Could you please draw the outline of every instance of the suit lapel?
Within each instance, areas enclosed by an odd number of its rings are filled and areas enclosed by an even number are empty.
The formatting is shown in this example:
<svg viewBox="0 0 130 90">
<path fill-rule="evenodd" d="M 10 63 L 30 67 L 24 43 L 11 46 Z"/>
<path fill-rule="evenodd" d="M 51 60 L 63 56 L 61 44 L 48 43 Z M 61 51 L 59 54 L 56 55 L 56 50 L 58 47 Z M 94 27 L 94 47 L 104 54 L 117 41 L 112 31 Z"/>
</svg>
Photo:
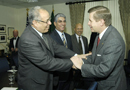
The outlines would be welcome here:
<svg viewBox="0 0 130 90">
<path fill-rule="evenodd" d="M 49 49 L 42 38 L 41 37 L 35 30 L 30 30 L 33 29 L 30 25 L 29 27 L 29 30 L 40 39 L 44 46 L 49 50 Z"/>
<path fill-rule="evenodd" d="M 74 36 L 74 41 L 75 45 L 74 43 L 75 47 L 77 47 L 78 50 L 80 50 L 79 44 L 77 40 L 75 33 Z"/>
<path fill-rule="evenodd" d="M 94 63 L 97 53 L 97 43 L 98 35 L 95 39 L 94 45 L 93 46 L 92 53 L 93 61 L 92 62 Z"/>
<path fill-rule="evenodd" d="M 55 36 L 57 43 L 58 43 L 62 45 L 64 45 L 62 40 L 60 36 L 59 35 L 55 29 L 54 31 Z"/>
<path fill-rule="evenodd" d="M 72 42 L 69 36 L 64 32 L 66 38 L 66 42 L 69 49 L 71 49 L 71 42 Z"/>
<path fill-rule="evenodd" d="M 46 37 L 48 41 L 49 49 L 47 48 L 54 56 L 54 53 L 51 40 L 50 39 L 51 37 L 47 34 L 45 34 L 45 38 Z"/>
<path fill-rule="evenodd" d="M 104 34 L 102 38 L 99 43 L 98 47 L 97 47 L 98 35 L 96 38 L 94 44 L 93 51 L 92 54 L 93 52 L 94 61 L 92 62 L 94 62 L 98 53 L 104 45 L 107 38 L 111 31 L 111 26 L 109 26 L 107 30 Z"/>
<path fill-rule="evenodd" d="M 107 29 L 99 43 L 98 48 L 97 46 L 97 51 L 98 53 L 100 49 L 101 49 L 105 42 L 107 38 L 111 31 L 111 26 L 109 26 L 108 29 Z"/>
<path fill-rule="evenodd" d="M 85 48 L 87 47 L 85 47 L 86 45 L 86 41 L 84 37 L 82 36 L 83 43 Z M 85 51 L 86 53 L 86 50 Z"/>
</svg>

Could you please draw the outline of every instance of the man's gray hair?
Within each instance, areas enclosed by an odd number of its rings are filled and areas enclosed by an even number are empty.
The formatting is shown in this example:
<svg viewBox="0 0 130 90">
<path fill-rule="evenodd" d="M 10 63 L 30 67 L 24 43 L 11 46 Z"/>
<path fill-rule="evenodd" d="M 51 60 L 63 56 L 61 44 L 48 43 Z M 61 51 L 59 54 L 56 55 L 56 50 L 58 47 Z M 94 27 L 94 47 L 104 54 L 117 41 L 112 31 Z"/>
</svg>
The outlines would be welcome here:
<svg viewBox="0 0 130 90">
<path fill-rule="evenodd" d="M 32 24 L 32 21 L 35 20 L 41 20 L 41 17 L 39 13 L 39 10 L 43 9 L 44 11 L 44 9 L 39 6 L 37 6 L 33 7 L 29 12 L 29 16 L 28 18 L 29 20 L 29 24 Z"/>
<path fill-rule="evenodd" d="M 55 15 L 54 22 L 58 22 L 57 21 L 59 17 L 64 17 L 66 21 L 66 16 L 64 14 L 60 13 L 59 13 Z"/>
</svg>

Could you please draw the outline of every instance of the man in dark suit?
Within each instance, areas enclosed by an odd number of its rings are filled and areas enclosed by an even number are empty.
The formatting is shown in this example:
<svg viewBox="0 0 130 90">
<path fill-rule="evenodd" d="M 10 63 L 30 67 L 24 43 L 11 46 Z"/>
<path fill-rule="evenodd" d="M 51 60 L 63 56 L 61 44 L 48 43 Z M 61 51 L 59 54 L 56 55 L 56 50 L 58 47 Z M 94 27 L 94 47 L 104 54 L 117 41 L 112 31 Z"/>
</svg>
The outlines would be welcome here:
<svg viewBox="0 0 130 90">
<path fill-rule="evenodd" d="M 19 42 L 18 30 L 14 30 L 13 33 L 13 35 L 14 37 L 10 39 L 10 41 L 9 50 L 14 53 L 18 52 L 18 40 Z"/>
<path fill-rule="evenodd" d="M 72 40 L 72 47 L 73 47 L 73 51 L 76 52 L 77 54 L 85 54 L 88 53 L 88 41 L 87 38 L 81 35 L 83 31 L 83 27 L 81 23 L 76 24 L 74 31 L 75 31 L 75 34 L 74 34 L 71 36 L 71 40 Z M 80 48 L 80 44 L 79 44 L 79 37 L 81 42 L 81 48 Z M 82 49 L 82 50 L 81 50 Z M 81 51 L 82 51 L 82 52 Z"/>
<path fill-rule="evenodd" d="M 19 89 L 28 90 L 53 90 L 53 71 L 61 71 L 66 72 L 70 70 L 73 64 L 70 59 L 70 57 L 74 56 L 76 54 L 70 50 L 65 48 L 65 47 L 58 44 L 47 34 L 49 27 L 51 24 L 50 20 L 50 16 L 48 12 L 44 9 L 39 6 L 36 6 L 29 11 L 29 21 L 30 25 L 27 26 L 25 30 L 21 36 L 18 44 L 19 50 L 18 55 L 19 59 L 18 78 L 18 87 Z M 59 56 L 61 58 L 54 58 L 55 55 Z"/>
<path fill-rule="evenodd" d="M 123 66 L 125 51 L 125 45 L 124 41 L 122 37 L 119 33 L 116 28 L 114 28 L 111 24 L 112 20 L 111 18 L 111 14 L 108 8 L 103 6 L 97 6 L 88 10 L 89 16 L 89 20 L 88 24 L 90 27 L 92 32 L 96 32 L 99 33 L 99 37 L 98 35 L 95 40 L 94 45 L 92 52 L 92 55 L 88 56 L 87 55 L 87 60 L 83 60 L 79 58 L 75 57 L 72 57 L 71 59 L 76 67 L 80 69 L 83 77 L 89 77 L 95 78 L 95 79 L 97 82 L 98 83 L 97 90 L 126 90 L 126 79 Z"/>
<path fill-rule="evenodd" d="M 20 36 L 19 38 L 18 34 L 18 30 L 14 30 L 13 33 L 13 35 L 14 37 L 10 39 L 9 50 L 10 52 L 11 50 L 11 57 L 10 55 L 9 59 L 11 66 L 15 65 L 13 60 L 13 56 L 18 55 L 18 44 Z"/>
<path fill-rule="evenodd" d="M 84 54 L 88 53 L 88 41 L 86 37 L 82 36 L 83 30 L 83 25 L 81 23 L 77 23 L 79 24 L 76 24 L 74 30 L 75 32 L 76 33 L 71 36 L 72 43 L 73 51 L 78 54 Z M 81 75 L 81 71 L 79 70 L 73 70 L 74 76 L 73 75 L 74 88 L 83 88 L 83 84 L 85 83 L 84 80 L 81 79 L 83 79 Z"/>
<path fill-rule="evenodd" d="M 64 32 L 66 25 L 66 16 L 64 14 L 60 13 L 59 13 L 55 15 L 54 24 L 56 28 L 55 29 L 55 30 L 50 33 L 50 35 L 52 38 L 53 39 L 59 44 L 64 46 L 69 49 L 72 50 L 72 46 L 71 37 L 70 35 Z M 54 85 L 58 87 L 54 87 L 58 90 L 69 90 L 70 85 L 70 81 L 72 77 L 72 71 L 71 70 L 67 72 L 55 72 L 54 76 L 55 74 L 55 79 L 53 80 L 57 80 L 53 82 L 56 83 L 57 83 L 57 85 Z M 58 79 L 59 79 L 59 83 L 58 83 Z M 64 42 L 65 39 L 65 44 Z M 55 57 L 57 57 L 56 55 Z M 59 75 L 59 78 L 58 77 Z"/>
</svg>

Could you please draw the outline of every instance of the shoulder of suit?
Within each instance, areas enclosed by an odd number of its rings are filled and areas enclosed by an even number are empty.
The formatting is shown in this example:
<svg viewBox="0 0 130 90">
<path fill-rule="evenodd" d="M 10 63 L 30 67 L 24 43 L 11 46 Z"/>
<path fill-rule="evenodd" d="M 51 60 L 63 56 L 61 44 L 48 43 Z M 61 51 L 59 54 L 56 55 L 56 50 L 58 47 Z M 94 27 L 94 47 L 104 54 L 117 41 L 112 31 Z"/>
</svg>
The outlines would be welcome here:
<svg viewBox="0 0 130 90">
<path fill-rule="evenodd" d="M 71 35 L 69 35 L 69 34 L 64 32 L 64 34 L 71 37 Z"/>
<path fill-rule="evenodd" d="M 54 30 L 48 35 L 52 36 L 55 36 L 55 30 Z"/>
<path fill-rule="evenodd" d="M 87 39 L 87 37 L 83 36 L 81 37 Z"/>
<path fill-rule="evenodd" d="M 76 35 L 74 34 L 72 35 L 70 35 L 74 37 Z"/>
</svg>

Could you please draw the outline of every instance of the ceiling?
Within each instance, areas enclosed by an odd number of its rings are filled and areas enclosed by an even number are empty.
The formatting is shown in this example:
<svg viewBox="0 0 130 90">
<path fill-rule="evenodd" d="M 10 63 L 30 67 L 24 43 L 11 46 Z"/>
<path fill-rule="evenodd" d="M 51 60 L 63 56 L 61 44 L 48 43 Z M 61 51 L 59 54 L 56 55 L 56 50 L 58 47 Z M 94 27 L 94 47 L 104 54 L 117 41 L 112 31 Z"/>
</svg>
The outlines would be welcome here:
<svg viewBox="0 0 130 90">
<path fill-rule="evenodd" d="M 49 5 L 57 4 L 62 3 L 74 2 L 83 1 L 102 1 L 100 0 L 37 0 L 39 1 L 34 3 L 34 2 L 27 3 L 29 2 L 22 2 L 18 0 L 0 0 L 0 5 L 7 6 L 15 8 L 26 8 L 36 6 Z"/>
</svg>

